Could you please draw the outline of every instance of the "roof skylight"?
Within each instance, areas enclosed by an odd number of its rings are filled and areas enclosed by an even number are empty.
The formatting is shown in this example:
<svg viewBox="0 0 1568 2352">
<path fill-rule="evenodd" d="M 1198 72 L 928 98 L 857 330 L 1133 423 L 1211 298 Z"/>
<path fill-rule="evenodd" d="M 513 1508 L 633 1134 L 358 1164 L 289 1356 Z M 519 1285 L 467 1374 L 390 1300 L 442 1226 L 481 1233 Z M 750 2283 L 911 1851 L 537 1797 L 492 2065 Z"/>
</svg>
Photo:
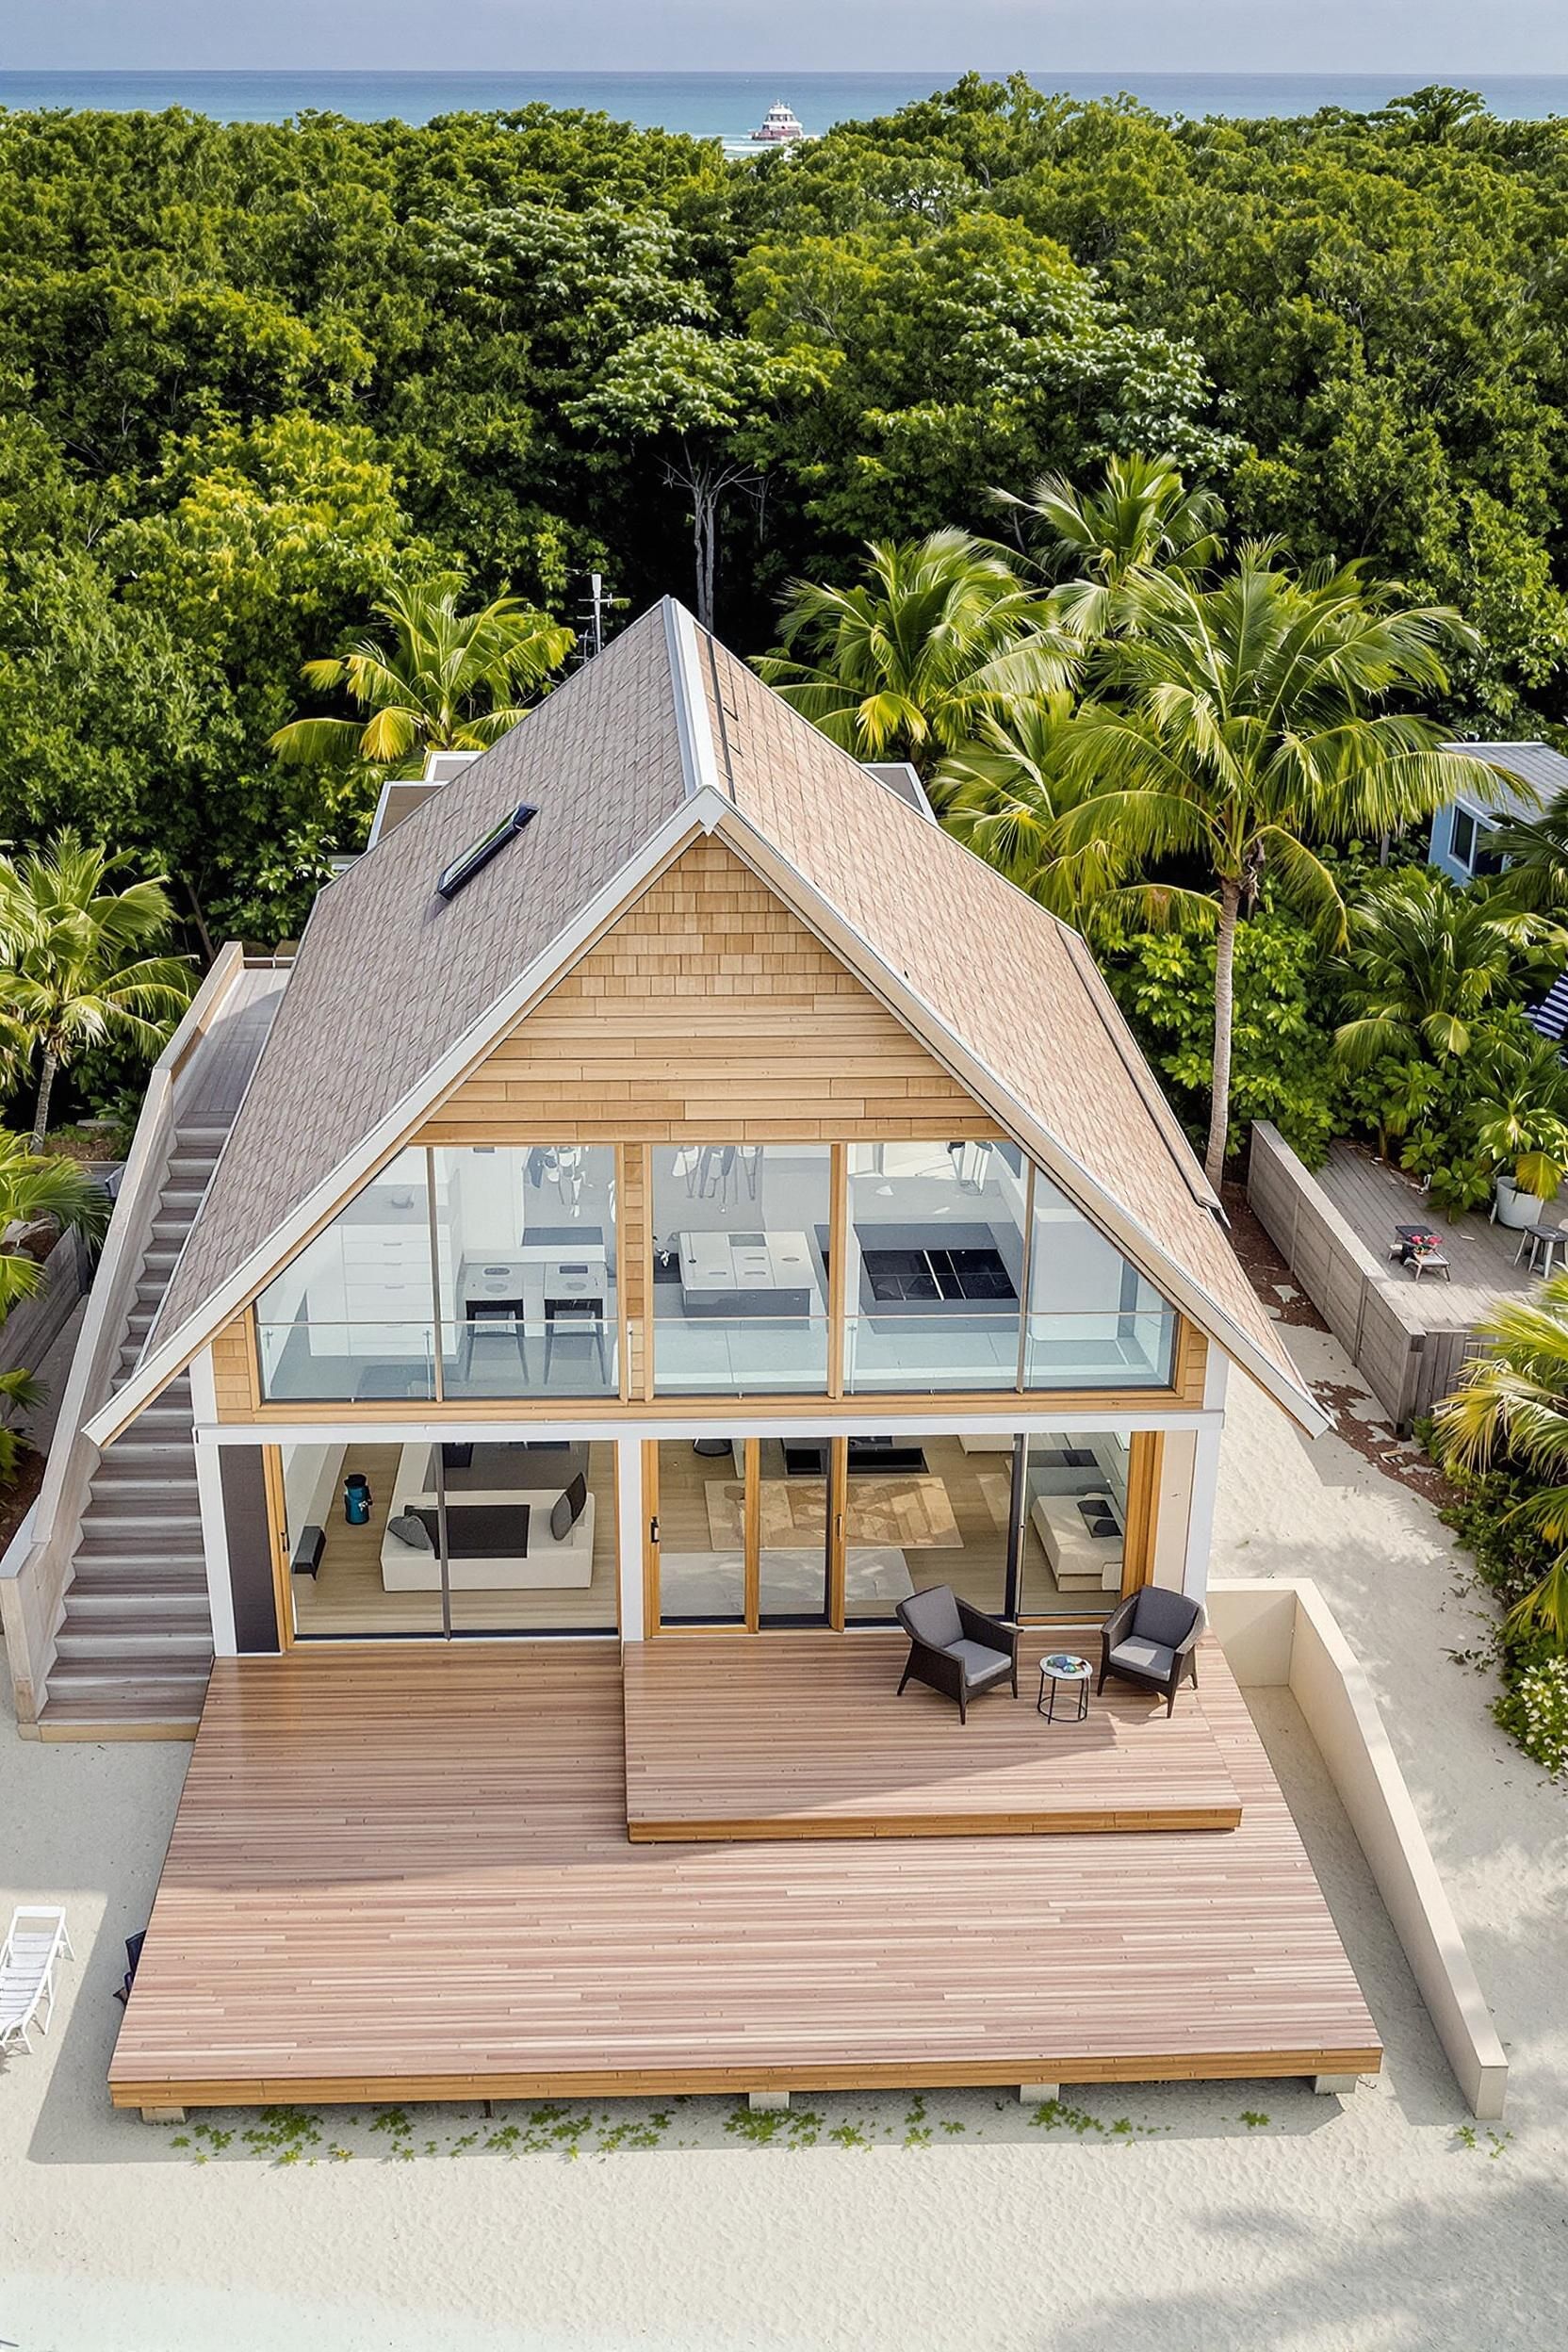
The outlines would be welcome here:
<svg viewBox="0 0 1568 2352">
<path fill-rule="evenodd" d="M 520 804 L 487 834 L 446 866 L 436 880 L 436 890 L 443 899 L 449 901 L 493 858 L 505 844 L 523 830 L 537 813 L 536 808 L 525 802 Z"/>
</svg>

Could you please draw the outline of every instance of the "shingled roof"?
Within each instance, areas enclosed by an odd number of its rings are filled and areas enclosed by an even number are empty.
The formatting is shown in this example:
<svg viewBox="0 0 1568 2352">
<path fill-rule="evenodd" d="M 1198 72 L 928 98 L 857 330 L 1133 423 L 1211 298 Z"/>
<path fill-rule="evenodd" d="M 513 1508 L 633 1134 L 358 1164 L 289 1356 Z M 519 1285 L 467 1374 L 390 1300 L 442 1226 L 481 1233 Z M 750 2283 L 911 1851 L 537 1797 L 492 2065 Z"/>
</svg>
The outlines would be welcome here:
<svg viewBox="0 0 1568 2352">
<path fill-rule="evenodd" d="M 1310 1428 L 1325 1422 L 1230 1248 L 1202 1172 L 1080 939 L 873 777 L 667 601 L 646 614 L 320 895 L 267 1046 L 137 1372 L 89 1428 L 103 1443 L 283 1264 L 330 1202 L 364 1180 L 528 1004 L 561 973 L 656 866 L 699 831 L 719 833 L 790 901 L 1170 1297 Z M 440 869 L 526 798 L 540 817 L 449 904 L 433 889 Z"/>
</svg>

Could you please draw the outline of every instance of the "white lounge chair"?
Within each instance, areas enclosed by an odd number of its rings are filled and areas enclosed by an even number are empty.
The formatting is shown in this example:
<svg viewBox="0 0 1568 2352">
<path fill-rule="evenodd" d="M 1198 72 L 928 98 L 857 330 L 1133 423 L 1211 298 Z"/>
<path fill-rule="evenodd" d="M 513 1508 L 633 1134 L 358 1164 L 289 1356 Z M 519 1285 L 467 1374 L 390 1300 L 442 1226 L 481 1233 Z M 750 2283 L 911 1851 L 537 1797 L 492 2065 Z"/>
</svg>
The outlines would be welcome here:
<svg viewBox="0 0 1568 2352">
<path fill-rule="evenodd" d="M 63 1909 L 22 1906 L 15 1909 L 0 1957 L 0 2050 L 17 2044 L 30 2052 L 28 2028 L 36 2021 L 41 2032 L 46 2032 L 52 2019 L 55 1993 L 55 1967 L 61 1955 L 74 1958 Z"/>
</svg>

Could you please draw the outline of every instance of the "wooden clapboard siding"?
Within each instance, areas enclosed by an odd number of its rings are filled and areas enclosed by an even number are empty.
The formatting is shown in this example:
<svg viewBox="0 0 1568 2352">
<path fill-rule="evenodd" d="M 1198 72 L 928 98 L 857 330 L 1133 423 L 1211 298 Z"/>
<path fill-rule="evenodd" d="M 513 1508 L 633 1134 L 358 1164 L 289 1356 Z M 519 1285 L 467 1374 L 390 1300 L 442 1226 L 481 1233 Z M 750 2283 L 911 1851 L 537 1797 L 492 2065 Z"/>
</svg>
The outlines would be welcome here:
<svg viewBox="0 0 1568 2352">
<path fill-rule="evenodd" d="M 1178 1315 L 1172 1364 L 1172 1387 L 1183 1402 L 1200 1408 L 1203 1401 L 1207 1369 L 1208 1341 L 1206 1334 L 1184 1315 Z"/>
<path fill-rule="evenodd" d="M 995 1691 L 973 1703 L 964 1724 L 952 1702 L 917 1685 L 897 1692 L 909 1644 L 901 1634 L 866 1631 L 836 1640 L 818 1634 L 726 1634 L 631 1645 L 624 1661 L 628 1830 L 632 1839 L 809 1838 L 1235 1830 L 1241 1805 L 1204 1708 L 1211 1674 L 1219 1689 L 1218 1644 L 1205 1644 L 1198 1696 L 1184 1690 L 1181 1708 L 1169 1718 L 1159 1697 L 1112 1683 L 1079 1723 L 1074 1691 L 1058 1693 L 1058 1718 L 1047 1725 L 1037 1711 L 1041 1655 L 1056 1647 L 1099 1659 L 1099 1628 L 1062 1626 L 1027 1636 L 1021 1646 L 1019 1696 Z"/>
<path fill-rule="evenodd" d="M 1209 1668 L 1203 1709 L 1243 1807 L 1236 1831 L 645 1845 L 626 1838 L 621 1674 L 613 1656 L 588 1643 L 539 1649 L 399 1649 L 218 1662 L 109 2077 L 118 2106 L 607 2094 L 1249 2077 L 1375 2071 L 1380 2057 L 1376 2032 L 1244 1703 L 1220 1664 Z"/>
<path fill-rule="evenodd" d="M 255 1419 L 259 1407 L 259 1396 L 253 1311 L 246 1307 L 215 1335 L 211 1351 L 217 1412 L 220 1421 L 242 1423 Z"/>
<path fill-rule="evenodd" d="M 686 850 L 544 1000 L 533 1006 L 448 1096 L 412 1140 L 435 1144 L 998 1138 L 997 1123 L 867 988 L 726 846 L 710 839 Z"/>
</svg>

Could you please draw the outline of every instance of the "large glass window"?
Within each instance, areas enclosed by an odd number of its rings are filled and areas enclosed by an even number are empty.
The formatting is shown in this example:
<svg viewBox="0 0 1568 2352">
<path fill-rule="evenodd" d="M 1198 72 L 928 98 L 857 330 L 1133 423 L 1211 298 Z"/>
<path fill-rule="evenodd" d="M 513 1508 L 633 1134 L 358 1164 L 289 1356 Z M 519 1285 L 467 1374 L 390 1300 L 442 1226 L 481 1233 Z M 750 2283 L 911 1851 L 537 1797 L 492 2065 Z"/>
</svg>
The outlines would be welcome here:
<svg viewBox="0 0 1568 2352">
<path fill-rule="evenodd" d="M 615 1160 L 612 1146 L 444 1147 L 433 1152 L 444 1395 L 453 1397 L 608 1395 L 617 1391 Z"/>
<path fill-rule="evenodd" d="M 1023 1157 L 1010 1143 L 952 1143 L 851 1145 L 848 1153 L 848 1264 L 846 1281 L 846 1385 L 850 1392 L 1010 1389 L 1018 1387 L 1026 1189 Z"/>
<path fill-rule="evenodd" d="M 612 1631 L 618 1623 L 616 1512 L 613 1447 L 607 1444 L 498 1440 L 481 1443 L 412 1442 L 294 1446 L 283 1448 L 283 1485 L 295 1634 L 298 1639 Z"/>
<path fill-rule="evenodd" d="M 409 1149 L 371 1180 L 261 1293 L 256 1308 L 262 1394 L 269 1399 L 433 1399 L 435 1333 L 427 1153 Z"/>
<path fill-rule="evenodd" d="M 407 1150 L 368 1184 L 262 1293 L 257 1307 L 262 1394 L 270 1400 L 371 1400 L 613 1395 L 618 1388 L 614 1152 L 612 1147 L 541 1146 Z"/>
<path fill-rule="evenodd" d="M 965 1600 L 994 1616 L 1005 1612 L 1014 1444 L 1011 1436 L 860 1436 L 848 1439 L 844 1519 L 844 1599 L 846 1623 L 890 1621 L 899 1600 L 929 1586 L 947 1585 Z"/>
<path fill-rule="evenodd" d="M 1175 1315 L 1160 1294 L 1042 1173 L 1036 1172 L 1023 1383 L 1029 1388 L 1168 1385 L 1170 1377 Z"/>
<path fill-rule="evenodd" d="M 830 1217 L 831 1153 L 826 1145 L 717 1144 L 657 1148 L 652 1155 L 654 1380 L 659 1394 L 823 1393 L 826 1385 L 828 1343 L 826 1256 Z"/>
<path fill-rule="evenodd" d="M 1019 1609 L 1024 1617 L 1093 1617 L 1115 1607 L 1123 1582 L 1128 1478 L 1128 1441 L 1113 1431 L 1034 1434 L 1025 1443 Z"/>
</svg>

